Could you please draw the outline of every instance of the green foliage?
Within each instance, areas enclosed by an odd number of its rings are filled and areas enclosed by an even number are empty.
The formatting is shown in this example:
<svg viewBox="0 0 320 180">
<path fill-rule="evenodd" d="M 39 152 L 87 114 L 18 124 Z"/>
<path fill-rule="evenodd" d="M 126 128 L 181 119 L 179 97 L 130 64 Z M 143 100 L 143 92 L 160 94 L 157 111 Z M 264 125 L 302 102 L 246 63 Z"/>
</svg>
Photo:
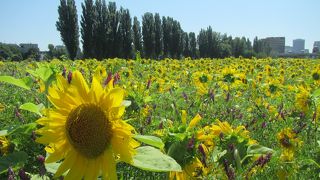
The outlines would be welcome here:
<svg viewBox="0 0 320 180">
<path fill-rule="evenodd" d="M 37 125 L 36 123 L 27 123 L 29 124 L 18 125 L 14 125 L 10 127 L 9 127 L 7 131 L 8 135 L 17 134 L 31 135 L 32 131 L 34 131 Z"/>
<path fill-rule="evenodd" d="M 36 113 L 37 115 L 42 116 L 42 115 L 41 111 L 45 108 L 43 104 L 42 103 L 37 105 L 32 103 L 24 103 L 26 104 L 22 104 L 19 108 L 20 109 L 32 112 L 32 113 Z"/>
<path fill-rule="evenodd" d="M 145 143 L 145 144 L 153 146 L 154 147 L 158 147 L 156 148 L 162 149 L 164 148 L 164 144 L 160 138 L 154 136 L 144 135 L 135 135 L 134 138 L 141 142 Z"/>
<path fill-rule="evenodd" d="M 159 150 L 149 146 L 143 146 L 136 149 L 137 154 L 133 157 L 133 161 L 132 165 L 139 168 L 144 170 L 157 172 L 174 171 L 181 171 L 181 167 L 180 166 L 175 160 L 159 151 Z"/>
<path fill-rule="evenodd" d="M 123 119 L 132 125 L 140 134 L 135 139 L 150 146 L 161 149 L 154 153 L 143 154 L 148 150 L 139 150 L 139 155 L 136 159 L 136 166 L 145 170 L 138 169 L 122 162 L 117 164 L 118 177 L 125 179 L 135 178 L 150 179 L 166 179 L 169 170 L 173 165 L 167 162 L 154 165 L 154 161 L 163 162 L 153 157 L 164 152 L 179 164 L 183 170 L 185 164 L 195 156 L 202 162 L 204 157 L 199 150 L 199 144 L 207 141 L 195 143 L 191 152 L 186 148 L 191 139 L 190 133 L 185 133 L 188 125 L 181 123 L 180 109 L 188 111 L 187 124 L 198 112 L 202 118 L 192 133 L 199 134 L 198 131 L 214 124 L 214 120 L 227 121 L 233 128 L 232 137 L 225 133 L 216 134 L 214 139 L 207 140 L 214 144 L 208 147 L 209 153 L 205 156 L 210 175 L 204 178 L 211 179 L 227 179 L 223 159 L 228 161 L 227 165 L 234 171 L 236 178 L 261 179 L 278 179 L 281 172 L 289 179 L 317 179 L 319 175 L 320 150 L 318 109 L 319 99 L 318 81 L 313 79 L 312 72 L 319 64 L 319 60 L 297 59 L 249 59 L 239 58 L 188 60 L 168 60 L 160 61 L 141 59 L 137 54 L 137 60 L 113 59 L 99 62 L 95 60 L 79 61 L 57 61 L 37 63 L 33 61 L 11 62 L 4 62 L 0 67 L 1 75 L 14 75 L 15 79 L 20 80 L 27 76 L 31 81 L 30 87 L 31 91 L 11 85 L 12 79 L 1 81 L 1 89 L 0 102 L 5 108 L 0 112 L 1 136 L 5 136 L 14 146 L 14 150 L 8 154 L 24 151 L 29 159 L 16 165 L 14 170 L 24 169 L 36 179 L 41 166 L 36 157 L 45 154 L 43 147 L 32 140 L 33 132 L 38 128 L 35 122 L 40 116 L 37 104 L 45 103 L 45 93 L 38 93 L 35 80 L 50 80 L 57 72 L 61 73 L 63 68 L 67 70 L 83 69 L 84 76 L 89 81 L 94 73 L 94 69 L 98 65 L 102 66 L 108 72 L 119 73 L 121 79 L 116 86 L 125 87 L 127 92 L 126 101 L 122 104 L 126 106 Z M 291 127 L 303 144 L 295 149 L 294 158 L 289 162 L 281 160 L 282 145 L 277 136 L 282 129 Z M 307 100 L 309 110 L 303 113 L 296 103 L 300 89 L 295 87 L 306 86 L 307 95 L 302 94 Z M 209 83 L 204 95 L 199 95 L 193 77 L 198 72 L 203 73 L 196 78 L 203 84 Z M 46 166 L 47 172 L 44 176 L 51 177 L 59 165 L 55 163 Z M 250 145 L 242 138 L 247 135 L 261 145 Z M 221 41 L 227 45 L 233 41 L 232 37 L 221 35 Z M 244 125 L 247 133 L 237 133 L 235 128 Z M 285 77 L 282 83 L 275 84 L 267 84 L 280 77 Z M 235 71 L 224 74 L 224 67 L 232 67 Z M 163 171 L 166 173 L 152 173 L 144 170 Z M 268 153 L 272 154 L 268 162 L 264 161 Z M 6 173 L 1 173 L 0 179 L 7 179 Z M 166 137 L 160 135 L 165 131 L 169 131 Z M 267 64 L 270 69 L 270 74 L 266 73 Z M 22 110 L 18 107 L 32 105 Z M 146 159 L 152 157 L 152 161 L 145 163 Z M 151 79 L 149 88 L 146 88 L 149 79 Z M 15 114 L 18 109 L 19 116 Z M 158 138 L 149 135 L 156 135 Z M 270 91 L 271 95 L 266 94 Z"/>
<path fill-rule="evenodd" d="M 262 154 L 273 153 L 274 151 L 272 149 L 265 147 L 261 145 L 255 144 L 251 145 L 247 148 L 247 154 L 257 154 L 261 155 Z"/>
<path fill-rule="evenodd" d="M 60 4 L 58 8 L 59 19 L 56 23 L 57 30 L 61 33 L 60 34 L 61 38 L 67 49 L 69 56 L 71 59 L 75 59 L 76 56 L 79 48 L 79 34 L 78 19 L 76 6 L 74 0 L 60 0 Z"/>
<path fill-rule="evenodd" d="M 194 32 L 190 32 L 189 35 L 190 52 L 190 57 L 195 58 L 197 57 L 197 46 L 196 37 Z"/>
<path fill-rule="evenodd" d="M 259 37 L 255 37 L 254 41 L 253 42 L 253 52 L 255 53 L 255 57 L 261 58 L 269 56 L 271 52 L 271 49 L 266 42 L 260 39 L 257 38 Z"/>
<path fill-rule="evenodd" d="M 134 47 L 135 51 L 139 51 L 141 53 L 143 49 L 142 48 L 142 39 L 141 28 L 140 23 L 135 15 L 133 22 L 132 30 L 133 32 L 133 39 Z"/>
<path fill-rule="evenodd" d="M 26 152 L 20 151 L 22 152 L 16 152 L 10 153 L 10 154 L 6 156 L 0 157 L 0 174 L 7 172 L 9 166 L 10 167 L 20 166 L 22 165 L 26 162 L 28 158 L 28 154 L 24 153 Z"/>
<path fill-rule="evenodd" d="M 19 49 L 19 46 L 17 45 L 6 44 L 0 43 L 0 61 L 1 59 L 6 60 L 8 60 L 19 61 L 23 59 L 22 54 Z"/>
<path fill-rule="evenodd" d="M 155 36 L 154 29 L 155 31 L 154 24 L 154 19 L 153 14 L 148 12 L 149 13 L 145 13 L 142 18 L 142 26 L 143 44 L 144 50 L 145 54 L 144 54 L 146 58 L 152 58 L 154 57 L 155 49 Z"/>
<path fill-rule="evenodd" d="M 95 56 L 94 51 L 95 53 L 94 46 L 94 41 L 93 36 L 94 38 L 95 19 L 95 7 L 93 1 L 94 0 L 85 0 L 84 3 L 80 4 L 82 5 L 82 9 L 81 22 L 80 21 L 81 27 L 81 32 L 83 52 L 84 58 L 94 58 Z"/>
<path fill-rule="evenodd" d="M 30 90 L 31 86 L 33 85 L 33 81 L 31 77 L 25 77 L 21 79 L 17 79 L 11 76 L 0 76 L 0 82 L 4 82 L 20 87 L 25 89 Z"/>
<path fill-rule="evenodd" d="M 119 31 L 120 43 L 119 41 L 120 47 L 118 58 L 119 57 L 128 59 L 132 57 L 132 45 L 131 45 L 133 40 L 132 37 L 132 36 L 131 17 L 128 9 L 123 9 L 121 6 L 119 13 Z"/>
<path fill-rule="evenodd" d="M 159 14 L 160 13 L 155 13 L 154 18 L 154 27 L 155 31 L 154 29 L 155 37 L 155 55 L 158 59 L 162 54 L 163 50 L 163 40 L 162 36 L 163 38 L 162 29 L 161 18 Z"/>
<path fill-rule="evenodd" d="M 64 46 L 62 47 L 60 47 L 56 46 L 56 48 L 53 44 L 49 44 L 48 47 L 49 50 L 47 54 L 45 55 L 44 59 L 50 60 L 51 59 L 55 58 L 62 59 L 63 61 L 63 56 L 67 56 L 67 51 Z"/>
</svg>

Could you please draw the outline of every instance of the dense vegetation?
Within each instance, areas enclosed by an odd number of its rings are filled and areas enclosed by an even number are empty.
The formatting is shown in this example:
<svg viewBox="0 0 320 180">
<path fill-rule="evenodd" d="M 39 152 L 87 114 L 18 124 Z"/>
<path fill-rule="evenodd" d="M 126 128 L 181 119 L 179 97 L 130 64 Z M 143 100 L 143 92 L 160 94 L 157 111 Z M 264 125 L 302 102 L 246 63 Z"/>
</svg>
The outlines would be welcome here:
<svg viewBox="0 0 320 180">
<path fill-rule="evenodd" d="M 49 68 L 51 73 L 64 75 L 69 79 L 71 71 L 80 70 L 89 83 L 96 72 L 103 75 L 102 83 L 112 76 L 116 79 L 115 86 L 124 88 L 126 92 L 126 100 L 131 102 L 126 110 L 123 118 L 135 127 L 137 133 L 145 135 L 153 135 L 161 138 L 165 145 L 163 151 L 175 159 L 186 172 L 190 172 L 188 168 L 191 162 L 196 162 L 189 176 L 212 179 L 240 178 L 261 179 L 319 179 L 320 146 L 319 135 L 319 99 L 320 67 L 319 60 L 299 59 L 246 59 L 240 58 L 184 60 L 167 59 L 160 61 L 138 59 L 136 60 L 110 59 L 102 61 L 90 60 L 63 61 L 55 60 L 48 62 L 37 63 L 33 61 L 13 62 L 0 62 L 0 88 L 1 92 L 0 101 L 0 114 L 1 136 L 1 162 L 6 162 L 0 165 L 1 178 L 5 178 L 12 174 L 20 177 L 27 174 L 34 177 L 38 175 L 52 177 L 52 173 L 56 172 L 56 167 L 43 163 L 46 156 L 42 146 L 33 141 L 36 137 L 33 131 L 39 127 L 34 123 L 44 112 L 31 113 L 22 105 L 28 102 L 43 106 L 50 107 L 50 103 L 46 100 L 46 84 L 55 84 L 54 80 L 48 77 L 49 73 L 43 69 Z M 135 168 L 121 163 L 117 167 L 118 176 L 127 179 L 142 179 L 146 178 L 155 179 L 163 179 L 169 177 L 167 173 L 153 173 Z M 3 80 L 3 75 L 8 75 L 18 78 L 24 78 L 23 83 L 19 81 L 18 86 L 29 87 L 32 91 L 17 88 Z M 12 158 L 8 164 L 7 156 Z M 170 177 L 175 174 L 170 173 Z"/>
<path fill-rule="evenodd" d="M 247 38 L 243 37 L 233 37 L 226 34 L 221 34 L 212 30 L 211 26 L 205 29 L 201 29 L 198 35 L 193 32 L 185 32 L 181 27 L 180 22 L 170 17 L 161 16 L 157 13 L 146 12 L 142 17 L 141 24 L 136 16 L 132 19 L 128 9 L 121 8 L 117 9 L 115 2 L 110 2 L 106 4 L 105 0 L 85 0 L 82 4 L 82 11 L 80 27 L 82 41 L 83 57 L 100 59 L 109 58 L 130 58 L 134 57 L 135 52 L 139 51 L 142 57 L 156 59 L 171 58 L 175 58 L 179 59 L 183 57 L 200 58 L 221 58 L 233 56 L 237 57 L 241 56 L 251 58 L 252 56 L 263 57 L 270 55 L 271 51 L 270 47 L 265 43 L 256 37 L 253 43 Z M 74 50 L 79 49 L 78 44 L 78 29 L 77 12 L 73 0 L 61 0 L 59 8 L 59 19 L 57 22 L 57 27 L 61 34 L 61 37 L 69 52 L 72 49 L 72 53 L 69 53 L 72 60 L 75 56 Z"/>
</svg>

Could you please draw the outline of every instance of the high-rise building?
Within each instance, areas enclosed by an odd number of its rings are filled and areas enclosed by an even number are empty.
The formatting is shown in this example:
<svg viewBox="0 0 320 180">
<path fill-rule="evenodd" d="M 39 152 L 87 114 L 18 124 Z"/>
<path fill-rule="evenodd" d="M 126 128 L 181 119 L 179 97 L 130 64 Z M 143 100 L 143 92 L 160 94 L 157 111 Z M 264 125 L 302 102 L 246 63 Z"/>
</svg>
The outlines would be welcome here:
<svg viewBox="0 0 320 180">
<path fill-rule="evenodd" d="M 270 46 L 271 50 L 272 51 L 276 53 L 285 53 L 285 37 L 268 37 L 264 39 L 261 39 Z"/>
<path fill-rule="evenodd" d="M 312 52 L 313 53 L 319 53 L 320 49 L 320 41 L 314 41 Z"/>
<path fill-rule="evenodd" d="M 293 41 L 293 53 L 301 54 L 305 52 L 305 40 L 303 39 L 296 39 L 294 40 Z"/>
</svg>

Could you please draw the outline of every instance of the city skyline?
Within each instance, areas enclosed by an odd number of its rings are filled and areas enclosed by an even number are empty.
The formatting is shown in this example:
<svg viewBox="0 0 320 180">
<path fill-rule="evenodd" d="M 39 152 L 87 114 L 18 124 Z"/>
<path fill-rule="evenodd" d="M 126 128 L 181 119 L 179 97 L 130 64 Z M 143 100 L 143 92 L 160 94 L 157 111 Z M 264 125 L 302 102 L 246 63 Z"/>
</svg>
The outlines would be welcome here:
<svg viewBox="0 0 320 180">
<path fill-rule="evenodd" d="M 280 2 L 273 0 L 266 2 L 258 2 L 251 0 L 247 0 L 240 2 L 233 0 L 229 0 L 222 2 L 204 0 L 200 2 L 184 0 L 186 1 L 177 0 L 172 2 L 167 0 L 162 1 L 150 2 L 146 0 L 141 0 L 133 2 L 128 0 L 116 0 L 118 9 L 121 6 L 129 9 L 132 18 L 136 15 L 141 22 L 141 16 L 146 12 L 158 13 L 162 16 L 169 16 L 179 21 L 184 31 L 198 34 L 201 28 L 205 28 L 211 25 L 214 31 L 224 34 L 225 33 L 234 37 L 248 37 L 253 43 L 253 39 L 256 35 L 260 39 L 271 37 L 285 37 L 285 46 L 291 46 L 294 39 L 305 39 L 305 48 L 312 51 L 314 41 L 320 41 L 320 35 L 318 31 L 320 25 L 315 23 L 320 17 L 320 15 L 315 13 L 320 4 L 320 1 L 311 0 L 307 1 L 291 1 L 285 0 Z M 2 27 L 0 30 L 0 42 L 7 43 L 34 43 L 39 44 L 40 50 L 46 50 L 49 43 L 56 45 L 61 45 L 60 35 L 55 26 L 58 17 L 57 8 L 60 1 L 54 1 L 44 2 L 40 0 L 13 0 L 0 2 L 0 14 Z M 80 0 L 76 0 L 78 12 L 79 20 L 82 12 Z"/>
</svg>

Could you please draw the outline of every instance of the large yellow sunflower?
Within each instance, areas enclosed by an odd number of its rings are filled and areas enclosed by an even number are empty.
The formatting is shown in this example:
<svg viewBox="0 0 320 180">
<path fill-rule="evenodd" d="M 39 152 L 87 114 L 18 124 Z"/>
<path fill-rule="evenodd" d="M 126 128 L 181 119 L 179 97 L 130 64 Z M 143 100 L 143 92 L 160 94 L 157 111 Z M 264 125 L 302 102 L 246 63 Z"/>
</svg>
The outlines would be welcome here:
<svg viewBox="0 0 320 180">
<path fill-rule="evenodd" d="M 139 145 L 136 141 L 132 139 L 134 128 L 121 119 L 125 109 L 122 103 L 124 96 L 124 90 L 120 88 L 113 88 L 113 79 L 104 87 L 101 86 L 100 78 L 98 74 L 93 77 L 90 89 L 80 71 L 74 71 L 67 81 L 62 75 L 57 75 L 57 83 L 50 87 L 48 93 L 48 99 L 55 106 L 51 109 L 47 109 L 45 117 L 36 121 L 39 124 L 44 126 L 36 132 L 42 137 L 37 138 L 37 142 L 47 145 L 45 149 L 49 154 L 45 162 L 50 163 L 60 161 L 62 162 L 57 171 L 54 177 L 58 177 L 66 173 L 65 179 L 97 179 L 101 174 L 104 179 L 117 179 L 116 170 L 116 162 L 121 161 L 128 163 L 132 163 L 132 157 L 135 153 L 134 149 Z"/>
</svg>

